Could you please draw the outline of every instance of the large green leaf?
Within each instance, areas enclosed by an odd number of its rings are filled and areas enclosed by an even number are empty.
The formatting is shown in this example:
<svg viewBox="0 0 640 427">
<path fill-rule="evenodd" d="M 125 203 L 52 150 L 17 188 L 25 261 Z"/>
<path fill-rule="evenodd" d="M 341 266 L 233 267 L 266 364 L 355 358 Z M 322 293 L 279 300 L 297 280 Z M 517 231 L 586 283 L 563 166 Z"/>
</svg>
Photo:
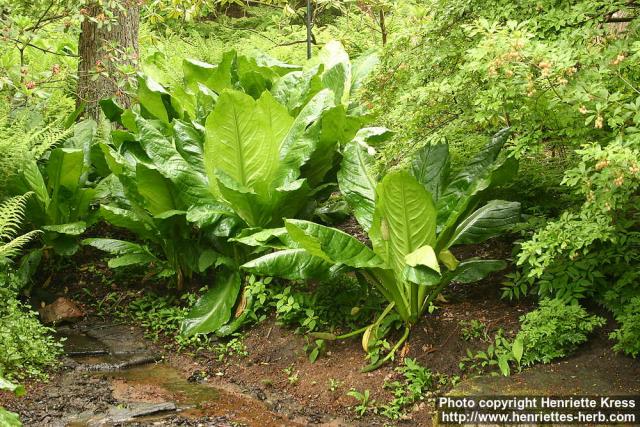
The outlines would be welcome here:
<svg viewBox="0 0 640 427">
<path fill-rule="evenodd" d="M 26 182 L 29 189 L 34 192 L 39 202 L 45 211 L 48 207 L 50 202 L 49 194 L 41 173 L 36 162 L 32 160 L 27 162 L 23 166 L 23 177 Z"/>
<path fill-rule="evenodd" d="M 297 71 L 289 73 L 277 80 L 272 88 L 271 92 L 278 102 L 286 107 L 291 114 L 295 114 L 317 93 L 322 89 L 322 83 L 319 75 L 322 71 L 323 67 L 319 65 L 305 71 Z"/>
<path fill-rule="evenodd" d="M 163 212 L 175 209 L 181 205 L 176 201 L 170 180 L 164 177 L 159 171 L 147 167 L 139 162 L 136 167 L 135 179 L 131 181 L 137 185 L 137 192 L 143 199 L 143 206 L 153 215 L 159 214 Z"/>
<path fill-rule="evenodd" d="M 503 270 L 507 265 L 505 261 L 499 260 L 489 260 L 472 259 L 461 262 L 454 271 L 446 273 L 443 277 L 443 280 L 447 282 L 470 283 L 476 282 L 483 279 L 489 274 L 493 272 Z"/>
<path fill-rule="evenodd" d="M 323 183 L 328 172 L 333 169 L 336 163 L 338 148 L 344 140 L 348 125 L 348 119 L 344 106 L 340 105 L 326 111 L 319 122 L 314 125 L 314 129 L 315 149 L 301 170 L 302 174 L 308 181 L 314 187 Z"/>
<path fill-rule="evenodd" d="M 189 222 L 195 223 L 198 227 L 202 228 L 216 224 L 224 217 L 234 216 L 235 214 L 233 210 L 228 206 L 222 203 L 206 203 L 208 204 L 191 206 L 187 212 L 186 219 Z"/>
<path fill-rule="evenodd" d="M 322 75 L 322 81 L 324 85 L 333 91 L 336 104 L 341 104 L 348 105 L 351 92 L 352 78 L 351 64 L 347 53 L 341 43 L 335 40 L 327 43 L 318 54 L 318 61 L 324 65 L 324 72 Z"/>
<path fill-rule="evenodd" d="M 447 247 L 459 244 L 479 243 L 491 238 L 499 235 L 520 220 L 520 203 L 497 200 L 493 200 L 477 210 L 460 223 L 456 229 L 450 241 L 446 246 Z"/>
<path fill-rule="evenodd" d="M 140 75 L 138 78 L 138 96 L 142 110 L 147 112 L 152 116 L 167 124 L 171 121 L 171 117 L 167 109 L 170 104 L 170 96 L 164 87 L 154 80 L 149 76 L 144 76 Z"/>
<path fill-rule="evenodd" d="M 308 221 L 289 219 L 285 221 L 287 230 L 291 238 L 311 254 L 332 263 L 344 264 L 356 268 L 380 268 L 384 266 L 384 262 L 370 249 L 365 245 L 350 235 L 337 229 L 324 226 Z"/>
<path fill-rule="evenodd" d="M 188 205 L 193 205 L 201 202 L 211 197 L 206 179 L 181 156 L 172 140 L 168 138 L 159 131 L 148 121 L 138 116 L 136 119 L 136 123 L 139 129 L 140 144 L 155 166 L 159 173 L 171 181 L 179 191 L 179 196 Z"/>
<path fill-rule="evenodd" d="M 254 228 L 249 228 L 242 230 L 236 238 L 229 239 L 232 241 L 255 247 L 286 248 L 293 248 L 296 244 L 289 236 L 285 227 L 281 227 L 277 228 L 266 229 Z"/>
<path fill-rule="evenodd" d="M 271 223 L 272 217 L 272 212 L 263 205 L 258 195 L 253 189 L 241 185 L 232 178 L 227 175 L 221 170 L 216 170 L 216 178 L 218 182 L 218 190 L 223 197 L 232 207 L 236 214 L 246 222 L 250 227 L 259 227 L 266 226 Z"/>
<path fill-rule="evenodd" d="M 117 268 L 134 265 L 147 265 L 152 262 L 159 260 L 148 253 L 132 253 L 118 256 L 109 260 L 108 263 L 109 268 Z"/>
<path fill-rule="evenodd" d="M 183 71 L 185 84 L 195 92 L 199 82 L 203 84 L 211 90 L 217 93 L 221 93 L 224 89 L 231 89 L 233 86 L 233 81 L 237 80 L 236 70 L 235 72 L 237 55 L 233 50 L 224 53 L 220 63 L 213 65 L 190 59 L 183 61 Z"/>
<path fill-rule="evenodd" d="M 120 227 L 132 231 L 142 238 L 149 238 L 152 236 L 149 224 L 134 213 L 129 210 L 107 205 L 100 205 L 100 215 L 110 224 L 116 227 Z"/>
<path fill-rule="evenodd" d="M 214 332 L 229 321 L 240 290 L 241 282 L 240 274 L 236 271 L 223 270 L 217 274 L 215 282 L 209 291 L 201 297 L 184 319 L 181 328 L 181 333 L 186 336 L 190 336 L 198 334 L 205 334 Z"/>
<path fill-rule="evenodd" d="M 280 277 L 290 280 L 301 280 L 326 278 L 332 275 L 332 271 L 333 263 L 328 262 L 321 258 L 312 255 L 304 249 L 289 249 L 268 254 L 244 264 L 242 268 L 256 275 Z"/>
<path fill-rule="evenodd" d="M 148 249 L 141 245 L 123 240 L 103 238 L 89 238 L 83 240 L 82 243 L 96 248 L 103 251 L 116 255 L 143 253 L 149 253 Z"/>
<path fill-rule="evenodd" d="M 436 202 L 444 190 L 446 186 L 449 175 L 449 157 L 448 144 L 437 144 L 435 145 L 427 145 L 420 150 L 414 158 L 411 171 L 414 177 L 425 186 L 425 187 L 432 195 Z"/>
<path fill-rule="evenodd" d="M 1 407 L 0 408 L 0 425 L 7 427 L 22 427 L 23 424 L 20 421 L 19 415 L 13 412 L 8 411 Z"/>
<path fill-rule="evenodd" d="M 324 89 L 315 95 L 304 107 L 295 119 L 283 140 L 280 146 L 281 173 L 277 182 L 280 185 L 288 181 L 293 181 L 298 177 L 301 166 L 305 164 L 315 150 L 317 145 L 317 139 L 319 135 L 319 130 L 317 126 L 311 126 L 314 122 L 318 121 L 325 111 L 328 110 L 334 106 L 333 96 L 331 91 Z"/>
<path fill-rule="evenodd" d="M 194 171 L 196 173 L 200 175 L 200 180 L 205 183 L 208 181 L 204 165 L 203 153 L 204 141 L 204 137 L 203 133 L 190 124 L 180 120 L 175 120 L 172 128 L 174 136 L 174 140 L 176 149 Z"/>
<path fill-rule="evenodd" d="M 57 194 L 61 186 L 64 187 L 74 193 L 78 187 L 80 178 L 83 172 L 84 166 L 84 154 L 82 149 L 60 148 L 51 151 L 47 169 L 48 175 L 48 184 L 49 190 Z"/>
<path fill-rule="evenodd" d="M 431 196 L 418 181 L 408 173 L 403 171 L 388 173 L 376 188 L 377 200 L 372 226 L 369 233 L 375 251 L 400 278 L 403 272 L 406 264 L 405 257 L 422 246 L 435 244 L 436 210 Z"/>
<path fill-rule="evenodd" d="M 377 181 L 373 171 L 375 163 L 374 151 L 366 144 L 370 139 L 379 138 L 389 133 L 386 128 L 366 128 L 359 131 L 353 141 L 346 145 L 343 151 L 343 159 L 337 176 L 339 187 L 347 202 L 353 210 L 355 218 L 366 232 L 371 228 L 375 207 L 375 190 Z"/>
<path fill-rule="evenodd" d="M 463 194 L 466 189 L 475 181 L 476 181 L 490 170 L 498 158 L 500 153 L 510 134 L 510 130 L 506 128 L 500 131 L 493 136 L 487 145 L 485 145 L 481 151 L 477 153 L 466 166 L 451 179 L 446 189 L 445 194 Z"/>
<path fill-rule="evenodd" d="M 517 162 L 511 161 L 506 158 L 498 158 L 500 152 L 509 135 L 508 129 L 504 129 L 494 136 L 486 147 L 477 155 L 473 159 L 466 168 L 453 178 L 437 202 L 439 235 L 436 247 L 437 252 L 445 248 L 459 223 L 474 211 L 486 190 L 503 182 L 514 174 L 517 169 Z"/>
<path fill-rule="evenodd" d="M 84 221 L 80 221 L 76 222 L 63 224 L 47 225 L 42 226 L 42 229 L 47 231 L 54 232 L 60 234 L 75 236 L 79 235 L 85 232 L 87 225 Z"/>
<path fill-rule="evenodd" d="M 220 170 L 243 187 L 249 188 L 259 182 L 264 182 L 272 177 L 278 164 L 278 155 L 281 141 L 291 125 L 292 120 L 284 108 L 275 101 L 267 92 L 257 102 L 249 96 L 237 91 L 226 91 L 221 94 L 214 110 L 208 118 L 206 123 L 207 135 L 205 147 L 205 161 L 210 179 L 215 176 L 215 171 Z"/>
</svg>

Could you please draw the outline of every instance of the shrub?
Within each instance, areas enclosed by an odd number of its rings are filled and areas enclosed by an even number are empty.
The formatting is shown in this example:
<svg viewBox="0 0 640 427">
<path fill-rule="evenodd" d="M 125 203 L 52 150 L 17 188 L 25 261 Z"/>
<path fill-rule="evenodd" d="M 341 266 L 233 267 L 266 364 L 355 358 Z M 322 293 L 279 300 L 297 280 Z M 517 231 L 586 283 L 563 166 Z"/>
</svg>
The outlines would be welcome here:
<svg viewBox="0 0 640 427">
<path fill-rule="evenodd" d="M 57 358 L 62 352 L 62 345 L 51 336 L 53 329 L 43 326 L 39 321 L 36 313 L 18 300 L 15 293 L 5 288 L 0 288 L 0 297 L 4 302 L 0 309 L 0 371 L 3 371 L 7 378 L 21 380 L 26 378 L 47 379 L 46 370 L 57 366 Z"/>
<path fill-rule="evenodd" d="M 528 313 L 521 318 L 521 329 L 516 338 L 522 341 L 524 348 L 521 364 L 525 366 L 538 362 L 547 363 L 554 359 L 568 355 L 576 349 L 578 345 L 586 341 L 588 336 L 596 327 L 601 326 L 606 322 L 603 318 L 593 315 L 589 315 L 586 310 L 577 304 L 567 305 L 560 300 L 554 299 L 541 299 L 538 309 Z"/>
<path fill-rule="evenodd" d="M 631 301 L 616 318 L 620 327 L 610 334 L 610 338 L 618 342 L 613 346 L 614 350 L 623 352 L 633 357 L 637 357 L 640 352 L 640 297 L 634 297 Z"/>
</svg>

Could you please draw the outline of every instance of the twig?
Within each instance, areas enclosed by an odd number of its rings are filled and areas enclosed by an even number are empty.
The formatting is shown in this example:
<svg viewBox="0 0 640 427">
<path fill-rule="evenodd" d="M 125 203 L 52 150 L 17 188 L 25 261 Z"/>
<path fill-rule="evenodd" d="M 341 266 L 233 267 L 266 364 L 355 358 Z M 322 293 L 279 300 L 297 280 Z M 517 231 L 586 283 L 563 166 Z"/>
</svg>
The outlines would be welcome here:
<svg viewBox="0 0 640 427">
<path fill-rule="evenodd" d="M 63 53 L 52 51 L 48 49 L 40 47 L 29 42 L 23 42 L 17 39 L 9 39 L 12 41 L 17 44 L 22 45 L 24 49 L 24 47 L 31 47 L 46 53 L 52 54 L 60 56 L 73 57 L 78 57 L 78 55 L 73 54 Z"/>
</svg>

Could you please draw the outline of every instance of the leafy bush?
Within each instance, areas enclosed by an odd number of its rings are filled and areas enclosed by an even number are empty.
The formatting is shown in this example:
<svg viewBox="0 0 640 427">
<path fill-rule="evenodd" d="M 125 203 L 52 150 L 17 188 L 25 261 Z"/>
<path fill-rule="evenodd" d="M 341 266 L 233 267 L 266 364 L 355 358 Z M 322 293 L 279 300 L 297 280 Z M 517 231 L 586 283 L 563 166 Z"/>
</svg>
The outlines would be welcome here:
<svg viewBox="0 0 640 427">
<path fill-rule="evenodd" d="M 586 141 L 607 142 L 622 131 L 637 138 L 637 110 L 635 85 L 637 81 L 638 19 L 629 19 L 629 23 L 617 24 L 612 16 L 636 17 L 636 12 L 630 4 L 616 0 L 580 0 L 570 4 L 549 0 L 516 3 L 506 0 L 489 3 L 485 0 L 431 0 L 395 10 L 405 24 L 392 36 L 382 58 L 382 69 L 369 86 L 367 97 L 374 106 L 383 124 L 397 131 L 397 136 L 382 152 L 384 164 L 402 162 L 423 144 L 451 141 L 454 163 L 476 151 L 481 135 L 508 124 L 514 131 L 514 152 L 522 161 L 524 173 L 512 188 L 519 193 L 525 191 L 533 204 L 550 197 L 546 194 L 551 186 L 555 197 L 562 170 L 571 158 L 570 151 Z M 529 168 L 539 170 L 539 163 L 557 166 L 543 175 L 528 173 Z"/>
<path fill-rule="evenodd" d="M 617 316 L 624 316 L 625 309 L 639 293 L 640 265 L 640 234 L 637 230 L 639 223 L 637 212 L 638 192 L 640 185 L 640 151 L 634 143 L 615 140 L 605 147 L 593 143 L 577 151 L 581 161 L 576 167 L 567 171 L 563 182 L 584 198 L 580 209 L 566 211 L 557 220 L 551 221 L 524 243 L 518 257 L 518 262 L 523 268 L 522 274 L 512 286 L 536 291 L 543 297 L 554 297 L 571 303 L 590 296 L 603 304 Z M 633 343 L 624 339 L 616 345 L 619 350 L 629 344 L 629 354 L 634 354 Z"/>
<path fill-rule="evenodd" d="M 633 357 L 637 357 L 640 353 L 640 297 L 634 297 L 627 306 L 622 309 L 620 313 L 615 317 L 620 327 L 610 334 L 610 338 L 617 341 L 613 348 L 614 350 L 623 352 Z"/>
<path fill-rule="evenodd" d="M 39 232 L 34 231 L 17 237 L 25 206 L 29 194 L 7 200 L 0 205 L 0 299 L 3 303 L 0 307 L 0 382 L 2 374 L 11 379 L 21 379 L 30 378 L 46 379 L 45 369 L 55 366 L 57 357 L 62 351 L 61 345 L 49 335 L 53 330 L 40 324 L 36 313 L 30 310 L 17 299 L 17 293 L 21 285 L 10 269 L 10 258 L 17 256 L 21 248 Z"/>
<path fill-rule="evenodd" d="M 410 328 L 431 305 L 441 290 L 452 281 L 467 283 L 479 280 L 488 274 L 505 267 L 505 262 L 473 259 L 459 262 L 448 249 L 455 245 L 481 242 L 502 233 L 507 227 L 519 220 L 519 204 L 494 200 L 477 209 L 486 190 L 503 182 L 515 172 L 514 164 L 498 157 L 509 133 L 502 130 L 459 174 L 449 176 L 447 145 L 427 146 L 416 160 L 410 173 L 403 171 L 390 172 L 377 185 L 369 167 L 373 162 L 370 153 L 362 145 L 364 137 L 358 138 L 345 149 L 339 183 L 347 201 L 353 206 L 355 216 L 372 241 L 373 249 L 340 230 L 301 220 L 285 220 L 288 241 L 281 239 L 290 249 L 269 254 L 243 265 L 244 269 L 257 274 L 282 277 L 294 280 L 303 280 L 315 277 L 329 277 L 337 273 L 352 270 L 362 280 L 377 288 L 390 304 L 378 320 L 363 332 L 363 348 L 368 350 L 371 343 L 377 341 L 378 327 L 391 310 L 395 311 L 405 324 L 405 332 L 386 357 L 365 369 L 374 369 L 390 358 L 408 336 Z M 283 236 L 284 229 L 273 229 L 270 236 Z M 440 262 L 447 268 L 442 272 Z"/>
<path fill-rule="evenodd" d="M 57 357 L 62 353 L 62 345 L 50 335 L 54 330 L 44 326 L 39 322 L 37 314 L 17 300 L 16 294 L 12 291 L 5 288 L 0 288 L 0 295 L 4 302 L 0 309 L 0 370 L 4 372 L 7 378 L 21 380 L 26 378 L 47 379 L 46 371 L 58 365 Z"/>
<path fill-rule="evenodd" d="M 537 309 L 528 313 L 521 318 L 521 328 L 515 340 L 522 340 L 524 349 L 522 357 L 521 364 L 525 366 L 538 362 L 547 363 L 554 359 L 562 357 L 572 353 L 578 346 L 586 341 L 589 334 L 597 327 L 606 324 L 605 319 L 587 313 L 585 309 L 576 304 L 568 305 L 557 299 L 542 299 Z"/>
</svg>

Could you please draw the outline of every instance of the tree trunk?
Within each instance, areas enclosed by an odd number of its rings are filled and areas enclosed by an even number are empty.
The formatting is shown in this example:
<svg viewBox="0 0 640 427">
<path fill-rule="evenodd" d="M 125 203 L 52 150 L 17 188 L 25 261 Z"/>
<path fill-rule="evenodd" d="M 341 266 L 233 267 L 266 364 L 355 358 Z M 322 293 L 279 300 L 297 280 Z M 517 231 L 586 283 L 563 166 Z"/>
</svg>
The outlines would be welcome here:
<svg viewBox="0 0 640 427">
<path fill-rule="evenodd" d="M 103 10 L 97 3 L 91 3 L 81 11 L 86 16 L 81 25 L 78 51 L 79 57 L 77 95 L 77 106 L 85 104 L 84 116 L 98 120 L 100 113 L 99 100 L 115 96 L 122 105 L 129 106 L 130 100 L 118 83 L 127 80 L 122 74 L 121 67 L 135 65 L 138 57 L 139 6 L 137 0 L 121 0 L 122 11 L 114 8 L 113 12 L 115 21 L 109 26 Z M 92 17 L 105 23 L 100 27 L 87 17 Z"/>
</svg>

